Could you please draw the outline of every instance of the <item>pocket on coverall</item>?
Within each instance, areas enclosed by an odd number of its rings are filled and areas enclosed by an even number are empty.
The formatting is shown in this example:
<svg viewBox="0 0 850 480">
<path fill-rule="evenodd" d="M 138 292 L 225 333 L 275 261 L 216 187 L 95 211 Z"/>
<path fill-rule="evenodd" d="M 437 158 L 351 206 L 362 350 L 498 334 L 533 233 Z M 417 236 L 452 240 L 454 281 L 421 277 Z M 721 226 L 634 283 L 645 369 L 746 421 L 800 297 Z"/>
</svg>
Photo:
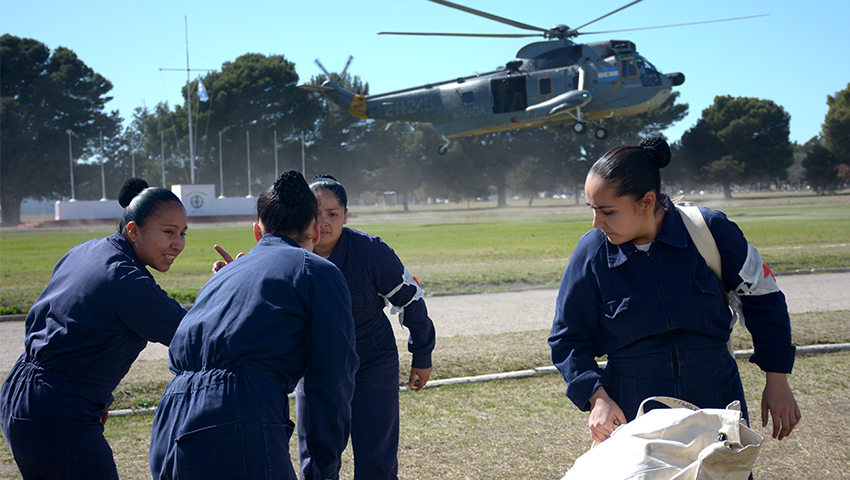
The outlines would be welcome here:
<svg viewBox="0 0 850 480">
<path fill-rule="evenodd" d="M 176 444 L 177 454 L 176 456 L 178 473 L 180 480 L 206 480 L 214 478 L 243 479 L 246 475 L 242 422 L 238 420 L 230 423 L 206 427 L 182 434 L 177 439 Z"/>
<path fill-rule="evenodd" d="M 12 447 L 14 459 L 25 477 L 29 474 L 37 477 L 62 467 L 64 463 L 64 452 L 61 438 L 61 431 L 59 420 L 55 418 L 45 419 L 24 419 L 11 417 L 9 427 L 9 442 Z"/>
</svg>

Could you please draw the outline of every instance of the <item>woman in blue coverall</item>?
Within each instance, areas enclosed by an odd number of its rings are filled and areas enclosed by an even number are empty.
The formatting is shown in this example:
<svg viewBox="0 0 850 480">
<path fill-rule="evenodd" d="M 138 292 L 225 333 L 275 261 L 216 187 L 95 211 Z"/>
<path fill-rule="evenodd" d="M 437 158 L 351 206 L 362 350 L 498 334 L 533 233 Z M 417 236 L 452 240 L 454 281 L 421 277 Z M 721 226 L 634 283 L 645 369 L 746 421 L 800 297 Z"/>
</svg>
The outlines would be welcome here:
<svg viewBox="0 0 850 480">
<path fill-rule="evenodd" d="M 315 253 L 326 258 L 341 269 L 350 290 L 360 366 L 357 372 L 354 397 L 351 403 L 352 415 L 352 440 L 355 480 L 373 480 L 396 479 L 398 470 L 399 414 L 399 363 L 397 347 L 392 326 L 383 309 L 391 303 L 393 313 L 398 313 L 400 323 L 410 331 L 408 348 L 412 355 L 412 366 L 407 386 L 418 392 L 427 382 L 432 372 L 431 353 L 435 344 L 435 331 L 424 301 L 424 292 L 390 247 L 378 238 L 344 226 L 348 215 L 346 190 L 331 176 L 316 176 L 310 185 L 319 202 L 320 241 L 314 248 Z M 311 413 L 311 402 L 300 385 L 296 392 L 296 404 L 301 472 L 310 470 L 316 455 L 309 443 L 311 432 L 318 420 Z"/>
<path fill-rule="evenodd" d="M 177 196 L 164 188 L 148 188 L 144 180 L 134 178 L 124 182 L 118 200 L 125 209 L 116 232 L 109 237 L 87 241 L 71 249 L 56 265 L 49 283 L 28 313 L 25 324 L 25 351 L 17 361 L 0 391 L 0 425 L 23 478 L 58 479 L 118 479 L 111 449 L 103 435 L 108 409 L 114 399 L 111 394 L 149 340 L 168 345 L 186 311 L 157 285 L 146 267 L 166 272 L 184 248 L 187 220 L 184 208 Z"/>
<path fill-rule="evenodd" d="M 588 423 L 593 441 L 605 440 L 617 426 L 635 418 L 640 401 L 651 396 L 674 396 L 704 408 L 724 408 L 734 400 L 740 400 L 745 417 L 747 410 L 737 364 L 726 346 L 731 332 L 731 314 L 723 294 L 734 289 L 741 297 L 746 325 L 753 338 L 755 353 L 749 359 L 767 373 L 761 408 L 763 427 L 772 416 L 774 437 L 780 439 L 790 434 L 802 416 L 788 382 L 795 356 L 785 298 L 756 250 L 747 241 L 738 227 L 719 211 L 700 208 L 721 255 L 723 283 L 705 263 L 671 200 L 660 192 L 660 170 L 670 162 L 669 145 L 660 137 L 649 137 L 638 146 L 622 146 L 611 149 L 592 166 L 585 183 L 586 203 L 593 209 L 593 230 L 581 237 L 564 273 L 557 300 L 556 312 L 549 341 L 553 362 L 567 383 L 566 395 L 583 411 L 590 411 Z M 606 368 L 597 367 L 596 357 L 609 355 Z"/>
<path fill-rule="evenodd" d="M 294 425 L 289 416 L 289 394 L 303 376 L 304 393 L 310 401 L 310 416 L 316 420 L 308 442 L 315 460 L 301 480 L 337 479 L 341 452 L 346 448 L 350 430 L 350 406 L 358 360 L 355 352 L 354 323 L 351 316 L 350 297 L 342 274 L 333 264 L 309 251 L 319 239 L 319 228 L 316 221 L 317 201 L 299 172 L 290 171 L 283 174 L 257 200 L 258 221 L 253 225 L 257 246 L 244 256 L 216 273 L 201 290 L 194 305 L 180 325 L 169 348 L 169 369 L 177 376 L 168 384 L 154 418 L 149 459 L 153 479 L 296 479 L 288 448 Z"/>
</svg>

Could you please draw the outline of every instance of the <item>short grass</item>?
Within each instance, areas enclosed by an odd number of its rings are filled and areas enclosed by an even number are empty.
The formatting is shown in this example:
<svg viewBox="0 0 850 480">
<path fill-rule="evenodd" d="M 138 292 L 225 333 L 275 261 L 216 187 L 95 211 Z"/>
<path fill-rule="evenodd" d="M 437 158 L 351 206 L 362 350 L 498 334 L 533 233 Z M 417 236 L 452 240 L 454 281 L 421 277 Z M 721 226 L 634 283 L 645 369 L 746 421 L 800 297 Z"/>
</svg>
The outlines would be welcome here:
<svg viewBox="0 0 850 480">
<path fill-rule="evenodd" d="M 497 209 L 489 202 L 432 206 L 415 205 L 405 214 L 400 207 L 352 207 L 348 225 L 382 237 L 393 248 L 430 294 L 469 291 L 488 291 L 535 285 L 556 285 L 578 240 L 590 227 L 591 214 L 586 206 L 577 206 L 565 200 L 545 200 L 528 207 L 526 201 L 514 201 L 508 209 Z M 695 198 L 696 202 L 724 210 L 741 227 L 750 242 L 758 247 L 766 261 L 776 272 L 850 266 L 850 194 L 827 196 L 779 193 L 765 196 L 743 196 L 728 202 L 715 197 Z M 26 312 L 49 280 L 54 265 L 72 246 L 89 239 L 109 235 L 113 229 L 104 226 L 99 228 L 18 230 L 5 228 L 0 232 L 0 307 L 7 313 Z M 250 250 L 255 243 L 248 224 L 222 224 L 212 225 L 191 223 L 186 248 L 168 273 L 153 272 L 162 287 L 180 302 L 191 303 L 209 277 L 212 262 L 219 258 L 212 245 L 219 244 L 233 254 Z"/>
<path fill-rule="evenodd" d="M 539 377 L 433 388 L 414 393 L 405 391 L 401 397 L 400 478 L 407 480 L 460 479 L 524 480 L 531 478 L 558 478 L 590 445 L 586 424 L 587 417 L 565 399 L 563 382 L 557 374 Z M 755 477 L 761 479 L 850 479 L 850 447 L 845 438 L 850 425 L 850 352 L 823 355 L 798 357 L 791 383 L 803 414 L 803 420 L 791 436 L 781 442 L 767 438 L 756 466 Z M 522 335 L 507 334 L 442 339 L 444 356 L 435 355 L 437 371 L 454 369 L 459 373 L 472 373 L 491 360 L 489 371 L 511 369 L 514 360 L 480 353 L 501 350 L 504 345 L 521 345 L 523 336 L 535 346 L 515 352 L 531 363 L 537 358 L 545 332 L 529 332 Z M 106 430 L 122 479 L 149 479 L 147 457 L 152 415 L 109 419 Z M 759 401 L 765 375 L 743 359 L 739 364 L 749 402 L 753 428 L 766 437 L 770 435 L 769 427 L 761 427 Z M 0 479 L 19 479 L 8 449 L 3 443 L 0 447 Z M 137 362 L 127 379 L 137 381 L 164 366 L 164 361 Z M 842 319 L 846 325 L 850 312 L 837 312 L 833 316 L 807 318 L 805 323 L 829 325 Z M 341 478 L 352 478 L 352 459 L 350 447 L 344 454 Z M 850 333 L 845 325 L 841 337 L 846 341 Z M 295 447 L 290 444 L 290 454 L 297 459 Z M 469 347 L 471 342 L 479 346 L 473 352 Z M 464 369 L 466 363 L 479 366 Z"/>
</svg>

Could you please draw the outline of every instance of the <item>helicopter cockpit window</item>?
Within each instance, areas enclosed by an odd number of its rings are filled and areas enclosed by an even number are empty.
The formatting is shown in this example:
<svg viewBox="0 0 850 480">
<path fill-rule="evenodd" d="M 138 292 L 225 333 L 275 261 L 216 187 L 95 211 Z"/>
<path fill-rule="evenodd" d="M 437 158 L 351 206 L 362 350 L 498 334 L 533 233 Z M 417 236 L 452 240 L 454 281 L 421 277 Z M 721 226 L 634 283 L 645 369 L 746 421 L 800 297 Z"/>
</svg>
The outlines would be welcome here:
<svg viewBox="0 0 850 480">
<path fill-rule="evenodd" d="M 470 105 L 474 103 L 474 97 L 473 92 L 469 91 L 470 92 L 463 92 L 462 95 L 462 104 L 465 105 Z"/>
<path fill-rule="evenodd" d="M 658 72 L 658 69 L 643 57 L 638 57 L 637 60 L 638 64 L 642 67 L 647 71 L 651 71 Z"/>
<path fill-rule="evenodd" d="M 539 79 L 538 84 L 538 88 L 540 96 L 548 96 L 552 94 L 552 79 L 553 78 L 549 77 Z"/>
<path fill-rule="evenodd" d="M 645 86 L 658 86 L 662 84 L 660 73 L 658 71 L 652 64 L 641 57 L 637 57 L 636 59 L 641 76 L 642 84 Z"/>
</svg>

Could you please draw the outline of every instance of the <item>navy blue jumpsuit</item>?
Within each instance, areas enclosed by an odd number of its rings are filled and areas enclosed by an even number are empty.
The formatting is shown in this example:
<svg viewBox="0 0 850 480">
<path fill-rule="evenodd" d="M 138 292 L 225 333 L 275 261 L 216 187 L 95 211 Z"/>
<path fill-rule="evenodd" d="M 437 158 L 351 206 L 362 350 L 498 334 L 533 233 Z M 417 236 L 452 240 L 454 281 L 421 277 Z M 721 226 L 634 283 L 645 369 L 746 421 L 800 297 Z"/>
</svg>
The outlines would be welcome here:
<svg viewBox="0 0 850 480">
<path fill-rule="evenodd" d="M 599 228 L 582 236 L 569 262 L 561 283 L 551 335 L 549 339 L 553 362 L 567 383 L 566 396 L 583 411 L 590 410 L 589 399 L 601 385 L 620 407 L 628 420 L 634 419 L 640 402 L 647 397 L 657 395 L 677 397 L 703 408 L 724 408 L 733 400 L 740 400 L 745 414 L 744 394 L 736 362 L 725 347 L 731 332 L 731 314 L 723 294 L 734 289 L 741 297 L 746 325 L 753 338 L 755 353 L 749 360 L 767 372 L 791 373 L 796 348 L 791 343 L 790 323 L 785 298 L 755 248 L 749 245 L 740 229 L 721 212 L 700 208 L 721 255 L 723 284 L 709 268 L 693 242 L 680 216 L 667 196 L 662 199 L 667 211 L 662 228 L 647 252 L 640 251 L 631 243 L 613 246 Z M 597 366 L 596 358 L 608 354 L 608 363 L 604 370 Z"/>
<path fill-rule="evenodd" d="M 168 345 L 186 311 L 157 285 L 124 236 L 116 232 L 109 237 L 85 242 L 73 248 L 58 262 L 48 285 L 26 317 L 25 351 L 14 366 L 0 392 L 0 425 L 24 478 L 99 479 L 118 478 L 111 450 L 103 435 L 102 416 L 114 400 L 111 394 L 149 340 Z"/>
<path fill-rule="evenodd" d="M 398 351 L 392 326 L 383 309 L 388 303 L 393 305 L 392 313 L 399 312 L 401 324 L 409 330 L 408 349 L 412 354 L 412 368 L 431 368 L 431 353 L 435 344 L 435 331 L 424 301 L 424 293 L 413 276 L 409 273 L 391 248 L 377 237 L 346 227 L 328 260 L 338 266 L 345 277 L 351 295 L 360 367 L 357 372 L 354 398 L 352 402 L 352 444 L 355 462 L 354 480 L 396 479 L 398 467 L 397 455 L 399 438 L 399 366 Z M 309 403 L 305 401 L 300 386 L 296 391 L 299 450 L 302 472 L 310 471 L 315 453 L 309 446 L 309 431 L 315 420 L 308 410 Z"/>
<path fill-rule="evenodd" d="M 302 248 L 286 236 L 267 233 L 249 253 L 215 274 L 199 293 L 196 302 L 179 327 L 169 349 L 169 367 L 176 376 L 166 388 L 154 419 L 150 449 L 150 468 L 154 479 L 296 479 L 289 453 L 289 441 L 295 426 L 290 419 L 288 395 L 302 376 L 315 424 L 309 439 L 315 460 L 312 470 L 302 480 L 328 479 L 338 475 L 341 452 L 346 448 L 350 430 L 350 405 L 358 361 L 355 351 L 354 325 L 350 312 L 350 298 L 343 276 L 332 263 Z"/>
</svg>

